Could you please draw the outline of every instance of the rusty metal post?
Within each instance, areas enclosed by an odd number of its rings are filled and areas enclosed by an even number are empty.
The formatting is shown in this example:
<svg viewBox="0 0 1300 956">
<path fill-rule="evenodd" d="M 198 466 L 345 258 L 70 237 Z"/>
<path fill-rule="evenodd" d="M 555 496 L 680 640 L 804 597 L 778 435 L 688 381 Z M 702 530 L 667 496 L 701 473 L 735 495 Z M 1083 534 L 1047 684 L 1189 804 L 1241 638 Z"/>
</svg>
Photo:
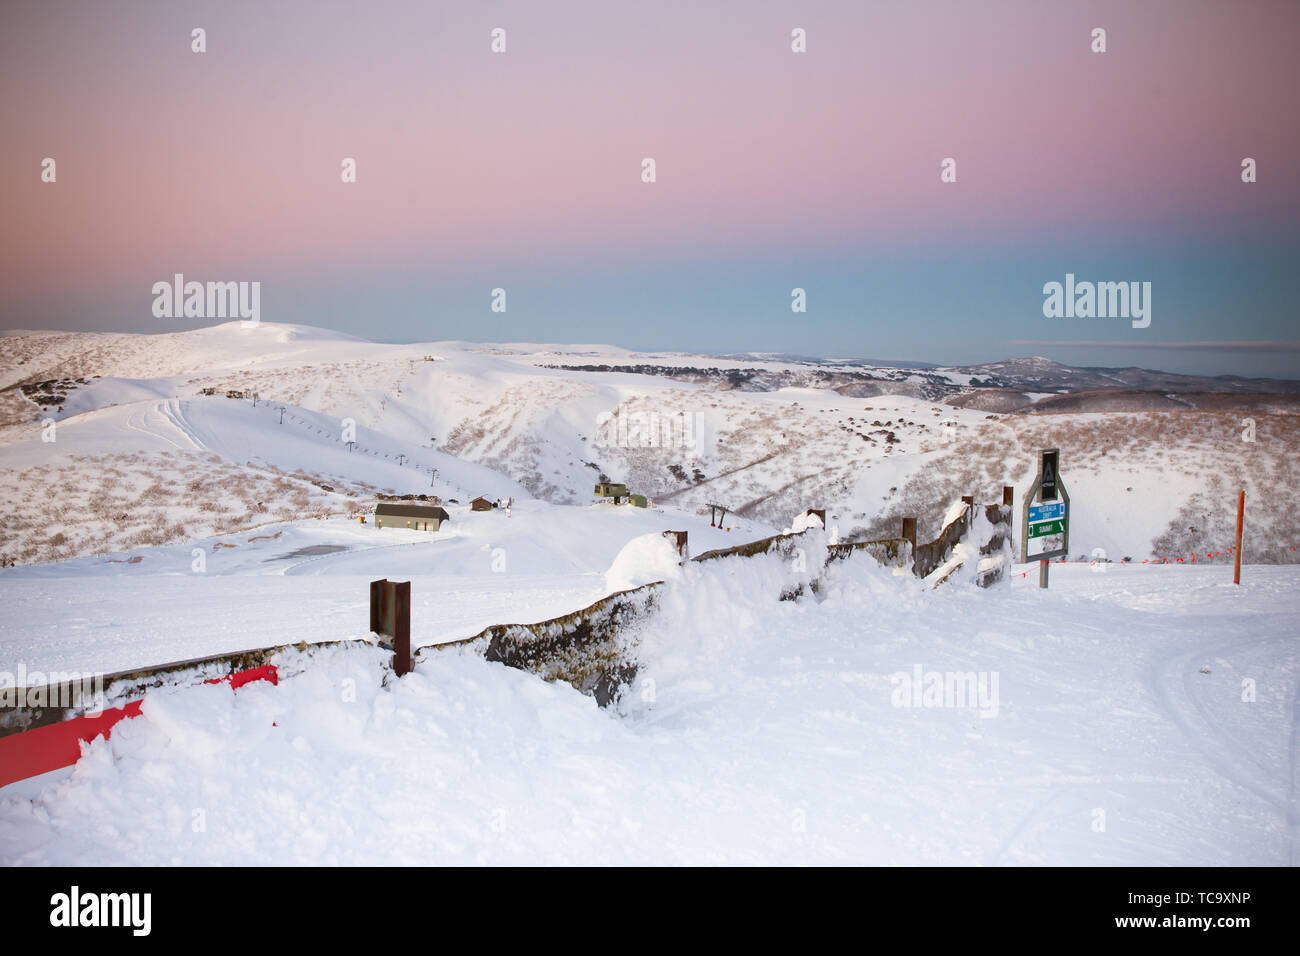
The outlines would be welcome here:
<svg viewBox="0 0 1300 956">
<path fill-rule="evenodd" d="M 1013 486 L 1003 486 L 1003 505 L 1008 506 L 1014 506 L 1014 490 Z"/>
<path fill-rule="evenodd" d="M 410 581 L 388 585 L 392 588 L 392 604 L 394 619 L 394 672 L 399 677 L 409 673 L 412 668 L 411 661 L 410 620 L 411 593 Z"/>
<path fill-rule="evenodd" d="M 384 608 L 387 580 L 382 579 L 370 582 L 370 616 L 369 629 L 371 633 L 380 634 L 386 633 Z"/>
<path fill-rule="evenodd" d="M 370 629 L 372 633 L 388 638 L 388 642 L 380 641 L 385 646 L 394 650 L 394 671 L 399 677 L 411 671 L 410 620 L 410 582 L 391 582 L 384 578 L 370 583 Z"/>
<path fill-rule="evenodd" d="M 664 531 L 663 535 L 674 543 L 680 557 L 685 560 L 688 556 L 688 535 L 687 531 Z"/>
<path fill-rule="evenodd" d="M 909 541 L 912 547 L 915 552 L 917 534 L 916 527 L 917 519 L 914 517 L 904 517 L 902 520 L 902 530 L 901 537 Z"/>
<path fill-rule="evenodd" d="M 1244 489 L 1239 491 L 1237 514 L 1236 535 L 1234 553 L 1234 584 L 1240 585 L 1241 558 L 1244 518 L 1244 500 L 1245 494 Z"/>
</svg>

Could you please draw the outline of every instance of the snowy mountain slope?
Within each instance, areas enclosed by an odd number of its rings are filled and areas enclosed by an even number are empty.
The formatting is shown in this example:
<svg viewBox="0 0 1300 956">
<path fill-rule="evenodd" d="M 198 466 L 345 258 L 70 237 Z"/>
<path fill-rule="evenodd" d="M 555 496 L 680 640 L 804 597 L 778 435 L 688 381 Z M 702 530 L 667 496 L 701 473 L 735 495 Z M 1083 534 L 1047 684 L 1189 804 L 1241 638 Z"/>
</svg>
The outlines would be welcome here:
<svg viewBox="0 0 1300 956">
<path fill-rule="evenodd" d="M 353 451 L 346 446 L 337 420 L 291 406 L 274 406 L 214 397 L 134 401 L 78 413 L 68 408 L 52 434 L 44 427 L 10 428 L 0 440 L 0 509 L 1 553 L 21 563 L 190 540 L 302 517 L 359 512 L 375 493 L 428 494 L 463 501 L 478 495 L 502 498 L 526 494 L 520 486 L 501 474 L 432 449 L 413 449 L 382 434 L 357 426 Z M 34 510 L 31 498 L 38 488 L 49 506 Z"/>
<path fill-rule="evenodd" d="M 200 419 L 228 406 L 231 417 L 206 430 L 197 444 L 237 468 L 253 459 L 333 485 L 414 493 L 532 496 L 558 504 L 585 504 L 601 474 L 662 502 L 700 515 L 710 502 L 775 528 L 806 507 L 825 507 L 842 533 L 873 537 L 897 534 L 898 517 L 915 513 L 930 534 L 941 511 L 962 493 L 999 501 L 1002 483 L 1025 488 L 1038 447 L 1061 446 L 1077 503 L 1072 548 L 1082 554 L 1149 557 L 1155 539 L 1188 532 L 1187 508 L 1230 507 L 1231 489 L 1243 485 L 1252 491 L 1251 529 L 1262 532 L 1259 561 L 1290 555 L 1300 529 L 1275 496 L 1264 494 L 1271 474 L 1288 469 L 1300 450 L 1300 417 L 1288 402 L 1263 396 L 1225 395 L 1253 403 L 1238 409 L 1197 409 L 1189 402 L 1160 399 L 1179 410 L 1129 415 L 1130 404 L 1108 414 L 1142 439 L 1119 444 L 1095 413 L 998 415 L 1044 394 L 985 387 L 989 378 L 1061 392 L 1079 371 L 1039 358 L 960 369 L 913 369 L 634 352 L 609 346 L 424 344 L 384 346 L 305 327 L 268 324 L 245 330 L 238 321 L 193 332 L 148 336 L 86 336 L 39 333 L 0 336 L 0 370 L 12 383 L 34 368 L 63 381 L 46 392 L 1 391 L 0 456 L 9 470 L 30 459 L 20 448 L 40 435 L 35 422 L 51 418 L 89 454 L 109 454 L 116 444 L 150 453 L 190 449 L 186 435 L 146 440 L 164 400 Z M 280 404 L 289 408 L 284 429 L 241 436 L 244 401 L 220 397 L 231 389 L 258 396 L 257 415 L 274 417 Z M 904 393 L 856 395 L 826 375 L 875 375 L 871 388 L 902 389 Z M 368 458 L 336 456 L 346 422 L 352 422 Z M 96 417 L 112 404 L 141 408 L 123 428 Z M 757 367 L 767 390 L 747 390 L 725 376 Z M 1265 439 L 1248 446 L 1240 440 L 1243 419 L 1253 415 Z M 7 498 L 17 503 L 34 490 L 9 474 Z M 1113 395 L 1132 395 L 1133 376 L 1120 369 Z M 678 369 L 683 376 L 591 369 Z M 1077 382 L 1094 389 L 1102 371 L 1085 370 Z M 388 469 L 402 455 L 406 470 Z M 725 375 L 696 374 L 711 367 Z"/>
<path fill-rule="evenodd" d="M 171 377 L 208 369 L 256 366 L 263 364 L 298 364 L 304 355 L 320 361 L 325 355 L 338 359 L 354 353 L 357 346 L 374 348 L 372 344 L 345 334 L 309 326 L 267 323 L 249 327 L 236 321 L 189 331 L 144 336 L 124 333 L 79 333 L 11 331 L 0 337 L 0 387 L 20 381 L 105 374 L 104 368 L 123 378 Z"/>
</svg>

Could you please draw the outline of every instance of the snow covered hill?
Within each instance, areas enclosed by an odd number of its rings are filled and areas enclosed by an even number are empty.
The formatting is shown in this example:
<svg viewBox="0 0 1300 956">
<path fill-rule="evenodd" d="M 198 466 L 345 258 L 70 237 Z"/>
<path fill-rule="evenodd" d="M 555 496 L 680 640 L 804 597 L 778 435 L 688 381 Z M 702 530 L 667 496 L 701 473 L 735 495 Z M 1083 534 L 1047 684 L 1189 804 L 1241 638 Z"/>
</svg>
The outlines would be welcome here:
<svg viewBox="0 0 1300 956">
<path fill-rule="evenodd" d="M 1144 382 L 1204 390 L 1211 381 L 1130 370 L 1078 370 L 1037 358 L 962 369 L 911 368 L 748 356 L 725 359 L 584 345 L 377 344 L 310 327 L 232 322 L 191 332 L 147 336 L 16 332 L 0 337 L 0 495 L 5 555 L 21 564 L 186 540 L 282 520 L 365 508 L 376 492 L 465 498 L 480 494 L 585 506 L 602 474 L 675 510 L 699 516 L 715 502 L 758 525 L 776 529 L 807 507 L 822 507 L 845 538 L 894 535 L 902 515 L 917 515 L 925 535 L 952 501 L 964 494 L 1000 501 L 1002 485 L 1027 486 L 1039 447 L 1061 447 L 1065 479 L 1076 502 L 1072 544 L 1080 555 L 1143 559 L 1225 552 L 1235 489 L 1247 489 L 1250 561 L 1295 561 L 1300 518 L 1268 489 L 1300 477 L 1300 414 L 1289 396 L 1255 393 L 1269 383 L 1230 382 L 1215 403 L 1131 390 Z M 1094 393 L 1125 397 L 1108 412 L 1092 412 L 1088 403 L 1048 415 L 1055 402 Z M 38 496 L 52 498 L 66 528 L 26 505 Z M 73 519 L 87 507 L 130 532 Z M 1242 442 L 1247 418 L 1253 421 L 1255 442 Z"/>
</svg>

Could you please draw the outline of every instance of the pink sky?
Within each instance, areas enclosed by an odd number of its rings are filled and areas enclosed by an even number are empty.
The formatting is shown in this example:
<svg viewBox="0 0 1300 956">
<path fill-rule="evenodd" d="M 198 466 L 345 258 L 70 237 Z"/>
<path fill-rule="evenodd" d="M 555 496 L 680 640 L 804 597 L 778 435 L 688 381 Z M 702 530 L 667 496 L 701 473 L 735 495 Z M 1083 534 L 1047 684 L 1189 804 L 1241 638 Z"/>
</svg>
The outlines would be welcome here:
<svg viewBox="0 0 1300 956">
<path fill-rule="evenodd" d="M 222 3 L 50 3 L 3 10 L 4 140 L 0 150 L 8 219 L 0 276 L 14 301 L 32 305 L 50 282 L 83 299 L 183 269 L 213 275 L 303 275 L 345 264 L 479 269 L 485 264 L 747 254 L 788 248 L 838 251 L 948 239 L 1029 248 L 1053 238 L 1169 242 L 1204 233 L 1257 238 L 1290 228 L 1298 214 L 1296 102 L 1300 16 L 1290 2 L 948 3 L 591 3 Z M 1261 182 L 1243 191 L 1237 173 L 1243 155 L 1259 159 Z M 949 155 L 958 161 L 958 184 L 941 188 L 938 163 Z M 649 188 L 638 179 L 642 156 L 656 158 L 659 181 Z M 38 181 L 44 155 L 59 162 L 55 187 Z M 490 53 L 489 30 L 507 28 L 508 53 Z M 1108 53 L 1089 52 L 1092 27 L 1108 29 Z M 208 30 L 208 53 L 190 53 L 191 27 Z M 357 158 L 359 182 L 340 183 L 340 160 Z M 808 53 L 790 52 L 790 29 L 808 30 Z"/>
</svg>

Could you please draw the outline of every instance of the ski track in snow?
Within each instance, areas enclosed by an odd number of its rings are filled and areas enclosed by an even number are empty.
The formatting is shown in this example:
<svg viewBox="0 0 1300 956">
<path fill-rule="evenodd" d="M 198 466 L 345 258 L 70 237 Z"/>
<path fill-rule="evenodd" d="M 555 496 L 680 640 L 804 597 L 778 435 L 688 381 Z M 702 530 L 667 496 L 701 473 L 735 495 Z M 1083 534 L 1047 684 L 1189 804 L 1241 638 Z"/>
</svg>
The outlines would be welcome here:
<svg viewBox="0 0 1300 956">
<path fill-rule="evenodd" d="M 1264 638 L 1257 641 L 1232 643 L 1213 642 L 1156 662 L 1149 674 L 1148 680 L 1163 709 L 1183 731 L 1187 741 L 1202 751 L 1209 759 L 1209 765 L 1228 780 L 1251 791 L 1284 813 L 1288 811 L 1288 797 L 1267 780 L 1267 771 L 1248 750 L 1243 750 L 1240 742 L 1232 739 L 1229 730 L 1221 725 L 1202 699 L 1204 678 L 1196 666 L 1208 658 L 1241 651 L 1255 644 L 1276 644 L 1283 646 L 1290 642 L 1288 638 Z M 1170 684 L 1180 684 L 1182 693 L 1176 694 L 1170 690 Z"/>
</svg>

